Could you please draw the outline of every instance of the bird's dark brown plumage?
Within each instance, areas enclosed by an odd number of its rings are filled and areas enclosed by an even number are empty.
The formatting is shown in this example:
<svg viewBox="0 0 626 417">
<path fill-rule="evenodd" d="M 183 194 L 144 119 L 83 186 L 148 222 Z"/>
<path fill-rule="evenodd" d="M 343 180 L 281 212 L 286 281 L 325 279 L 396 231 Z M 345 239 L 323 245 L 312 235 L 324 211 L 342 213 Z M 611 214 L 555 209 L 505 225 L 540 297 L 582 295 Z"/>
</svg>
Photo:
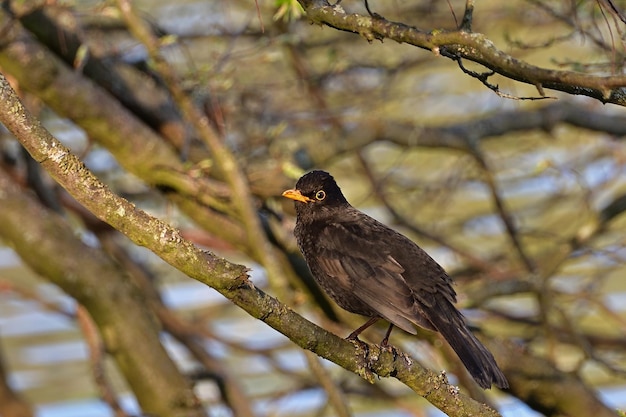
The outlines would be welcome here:
<svg viewBox="0 0 626 417">
<path fill-rule="evenodd" d="M 411 240 L 351 206 L 347 201 L 331 175 L 323 171 L 312 171 L 300 178 L 294 189 L 285 191 L 282 196 L 295 200 L 297 219 L 295 234 L 298 244 L 315 279 L 336 303 L 346 310 L 372 318 L 382 318 L 408 332 L 416 334 L 415 325 L 440 332 L 457 354 L 468 370 L 481 387 L 490 388 L 492 383 L 501 388 L 508 388 L 508 383 L 492 355 L 469 330 L 461 313 L 455 308 L 456 296 L 451 279 L 441 266 Z M 367 326 L 363 326 L 350 335 L 354 338 Z"/>
</svg>

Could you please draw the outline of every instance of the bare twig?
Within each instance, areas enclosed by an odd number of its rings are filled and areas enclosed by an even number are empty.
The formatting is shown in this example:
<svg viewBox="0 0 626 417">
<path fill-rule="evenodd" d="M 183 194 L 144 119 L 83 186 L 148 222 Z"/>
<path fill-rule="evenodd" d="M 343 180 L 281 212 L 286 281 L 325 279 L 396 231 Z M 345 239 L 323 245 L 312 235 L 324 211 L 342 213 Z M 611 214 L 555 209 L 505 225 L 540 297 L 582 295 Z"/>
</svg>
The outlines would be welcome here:
<svg viewBox="0 0 626 417">
<path fill-rule="evenodd" d="M 529 3 L 543 10 L 556 19 L 564 23 L 570 27 L 576 32 L 591 40 L 594 44 L 603 50 L 608 51 L 615 50 L 605 42 L 601 35 L 598 35 L 589 30 L 581 24 L 578 17 L 576 8 L 580 5 L 584 5 L 588 3 L 571 3 L 572 9 L 569 14 L 561 12 L 555 8 L 556 2 L 545 2 L 541 0 L 525 0 Z"/>
<path fill-rule="evenodd" d="M 605 3 L 608 7 L 618 19 L 622 22 L 626 24 L 626 15 L 615 5 L 614 1 L 610 0 L 598 0 L 599 4 Z"/>
<path fill-rule="evenodd" d="M 451 58 L 456 61 L 461 70 L 472 77 L 478 79 L 480 82 L 499 96 L 503 98 L 511 99 L 516 100 L 535 100 L 552 99 L 556 99 L 556 97 L 546 97 L 542 87 L 538 83 L 536 86 L 539 93 L 541 97 L 520 97 L 511 95 L 500 91 L 499 86 L 491 83 L 487 80 L 497 72 L 493 71 L 489 71 L 481 73 L 467 69 L 463 64 L 462 59 L 455 57 Z"/>
<path fill-rule="evenodd" d="M 489 189 L 496 209 L 507 231 L 508 236 L 520 259 L 528 272 L 532 274 L 536 273 L 536 266 L 527 254 L 519 236 L 519 233 L 510 212 L 505 206 L 504 200 L 498 188 L 492 171 L 480 150 L 476 148 L 472 154 L 479 165 L 482 168 L 486 183 Z"/>
<path fill-rule="evenodd" d="M 78 305 L 76 311 L 76 318 L 80 327 L 89 350 L 89 360 L 96 385 L 99 389 L 102 400 L 111 407 L 116 417 L 127 417 L 128 415 L 121 407 L 117 400 L 115 392 L 108 379 L 105 372 L 104 359 L 104 347 L 99 332 L 88 311 L 82 305 Z"/>
<path fill-rule="evenodd" d="M 474 6 L 475 0 L 466 0 L 465 10 L 464 13 L 461 25 L 460 25 L 459 29 L 464 30 L 470 32 L 472 31 L 472 22 L 473 18 Z"/>
<path fill-rule="evenodd" d="M 323 366 L 318 357 L 311 352 L 305 351 L 305 356 L 310 369 L 328 396 L 329 403 L 335 410 L 337 417 L 349 417 L 353 415 L 349 410 L 345 396 L 341 389 L 334 383 L 327 370 Z"/>
<path fill-rule="evenodd" d="M 18 393 L 11 387 L 8 381 L 8 375 L 4 363 L 4 359 L 2 355 L 0 355 L 0 414 L 4 417 L 33 417 L 35 414 L 30 404 Z"/>
<path fill-rule="evenodd" d="M 23 298 L 34 301 L 44 309 L 55 313 L 72 320 L 76 319 L 75 312 L 66 310 L 59 305 L 46 299 L 32 289 L 22 285 L 17 285 L 13 282 L 7 279 L 0 278 L 0 290 L 13 292 Z"/>
</svg>

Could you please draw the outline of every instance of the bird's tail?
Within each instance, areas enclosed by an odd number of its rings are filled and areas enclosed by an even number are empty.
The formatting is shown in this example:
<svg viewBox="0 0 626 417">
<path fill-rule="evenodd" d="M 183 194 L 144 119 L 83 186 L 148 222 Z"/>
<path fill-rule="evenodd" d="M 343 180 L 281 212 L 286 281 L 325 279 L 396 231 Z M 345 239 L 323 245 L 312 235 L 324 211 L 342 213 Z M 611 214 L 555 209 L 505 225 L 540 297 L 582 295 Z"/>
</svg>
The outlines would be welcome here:
<svg viewBox="0 0 626 417">
<path fill-rule="evenodd" d="M 509 386 L 507 379 L 499 368 L 492 354 L 476 337 L 468 328 L 462 315 L 453 306 L 449 306 L 453 308 L 445 308 L 447 314 L 438 314 L 430 320 L 433 324 L 451 346 L 471 375 L 482 388 L 487 389 L 493 384 L 500 388 L 508 388 Z"/>
</svg>

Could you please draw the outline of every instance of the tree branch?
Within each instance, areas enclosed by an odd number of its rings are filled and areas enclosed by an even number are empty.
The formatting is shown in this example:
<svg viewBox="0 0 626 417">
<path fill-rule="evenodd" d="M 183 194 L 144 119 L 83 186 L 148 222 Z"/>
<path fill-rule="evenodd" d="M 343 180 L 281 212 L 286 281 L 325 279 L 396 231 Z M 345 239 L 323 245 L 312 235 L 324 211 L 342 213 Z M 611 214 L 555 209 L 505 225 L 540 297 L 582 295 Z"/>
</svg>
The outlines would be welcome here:
<svg viewBox="0 0 626 417">
<path fill-rule="evenodd" d="M 626 137 L 626 116 L 607 114 L 603 111 L 578 105 L 564 99 L 542 107 L 525 110 L 499 111 L 479 118 L 441 126 L 422 126 L 416 123 L 406 122 L 398 122 L 393 120 L 370 117 L 361 121 L 341 136 L 330 136 L 325 147 L 313 146 L 307 148 L 308 156 L 318 165 L 323 165 L 327 160 L 362 149 L 375 142 L 387 141 L 403 148 L 413 148 L 417 147 L 450 149 L 469 152 L 483 140 L 491 139 L 511 133 L 535 130 L 549 131 L 562 124 L 609 134 L 619 138 Z"/>
<path fill-rule="evenodd" d="M 34 413 L 31 405 L 27 402 L 9 385 L 7 372 L 4 365 L 4 358 L 0 354 L 0 415 L 7 417 L 34 417 Z"/>
<path fill-rule="evenodd" d="M 456 61 L 463 59 L 481 64 L 490 70 L 507 78 L 535 86 L 542 97 L 544 88 L 566 92 L 570 94 L 590 96 L 604 103 L 611 103 L 626 106 L 626 76 L 599 76 L 570 71 L 553 70 L 535 66 L 520 60 L 498 49 L 485 35 L 468 31 L 464 29 L 453 31 L 435 29 L 427 31 L 398 22 L 389 21 L 383 18 L 374 18 L 357 14 L 346 14 L 341 7 L 332 7 L 326 0 L 298 0 L 305 10 L 309 19 L 315 23 L 326 25 L 341 30 L 359 34 L 369 41 L 390 39 L 415 46 Z"/>
</svg>

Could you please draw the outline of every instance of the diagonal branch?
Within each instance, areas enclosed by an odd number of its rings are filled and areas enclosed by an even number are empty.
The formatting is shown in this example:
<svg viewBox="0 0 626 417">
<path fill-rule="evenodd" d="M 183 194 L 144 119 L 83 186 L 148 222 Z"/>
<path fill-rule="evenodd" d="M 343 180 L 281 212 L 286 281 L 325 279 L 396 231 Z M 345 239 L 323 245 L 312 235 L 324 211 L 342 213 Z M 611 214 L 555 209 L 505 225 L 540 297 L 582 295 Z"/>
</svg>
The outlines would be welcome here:
<svg viewBox="0 0 626 417">
<path fill-rule="evenodd" d="M 472 155 L 483 171 L 485 177 L 485 181 L 489 189 L 496 209 L 505 227 L 508 236 L 519 257 L 527 271 L 531 274 L 535 273 L 537 269 L 534 262 L 527 253 L 521 240 L 517 226 L 516 226 L 511 212 L 506 207 L 504 199 L 499 190 L 496 181 L 487 161 L 483 156 L 479 149 L 475 149 Z"/>
<path fill-rule="evenodd" d="M 105 359 L 105 347 L 96 325 L 88 310 L 85 306 L 78 304 L 76 311 L 76 318 L 88 347 L 89 353 L 89 360 L 94 380 L 100 392 L 101 398 L 111 409 L 116 417 L 129 417 L 120 404 L 114 390 L 106 373 L 104 361 Z"/>
</svg>

